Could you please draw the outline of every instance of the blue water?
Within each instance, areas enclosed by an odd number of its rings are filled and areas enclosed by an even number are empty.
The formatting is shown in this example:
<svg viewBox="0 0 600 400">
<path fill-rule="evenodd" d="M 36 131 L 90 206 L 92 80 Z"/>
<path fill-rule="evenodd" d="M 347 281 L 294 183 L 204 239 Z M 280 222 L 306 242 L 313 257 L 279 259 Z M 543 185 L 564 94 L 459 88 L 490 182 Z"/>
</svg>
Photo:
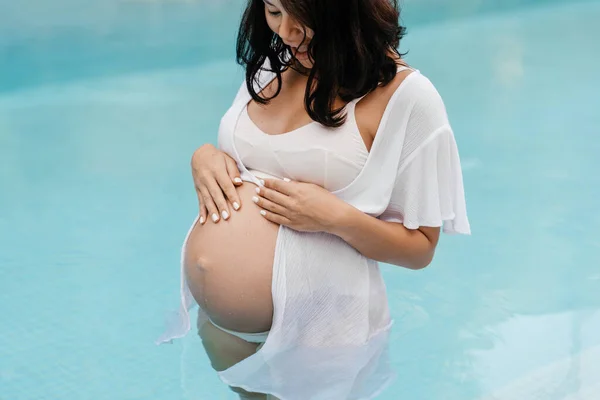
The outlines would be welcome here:
<svg viewBox="0 0 600 400">
<path fill-rule="evenodd" d="M 243 77 L 233 60 L 233 32 L 214 37 L 201 32 L 225 32 L 238 16 L 239 2 L 207 10 L 196 3 L 100 2 L 85 12 L 70 4 L 64 15 L 41 2 L 34 6 L 0 0 L 13 23 L 1 23 L 0 73 L 0 398 L 8 400 L 41 399 L 186 399 L 235 399 L 210 367 L 198 338 L 192 334 L 175 344 L 156 347 L 153 342 L 161 331 L 165 314 L 177 306 L 179 246 L 197 208 L 188 166 L 192 151 L 203 142 L 215 142 L 218 123 Z M 597 39 L 600 35 L 600 1 L 512 1 L 496 8 L 491 1 L 405 2 L 409 34 L 402 46 L 408 61 L 430 77 L 444 97 L 461 153 L 473 237 L 443 237 L 434 264 L 420 273 L 383 265 L 394 320 L 392 360 L 399 378 L 379 398 L 386 400 L 593 400 L 600 399 L 600 175 L 600 61 Z M 140 26 L 126 10 L 143 11 Z M 189 9 L 205 10 L 195 16 Z"/>
</svg>

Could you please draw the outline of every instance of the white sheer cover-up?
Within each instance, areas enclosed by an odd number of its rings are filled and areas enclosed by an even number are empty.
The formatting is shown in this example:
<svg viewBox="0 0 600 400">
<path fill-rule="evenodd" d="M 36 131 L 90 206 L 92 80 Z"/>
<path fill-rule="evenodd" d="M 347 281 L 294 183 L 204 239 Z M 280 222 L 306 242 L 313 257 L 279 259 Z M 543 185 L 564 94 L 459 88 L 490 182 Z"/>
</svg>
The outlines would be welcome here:
<svg viewBox="0 0 600 400">
<path fill-rule="evenodd" d="M 277 240 L 273 268 L 272 292 L 274 308 L 273 324 L 265 345 L 255 354 L 218 374 L 225 383 L 253 392 L 273 394 L 282 400 L 298 400 L 371 399 L 378 395 L 394 377 L 386 355 L 391 322 L 385 287 L 377 262 L 365 257 L 337 236 L 325 233 L 303 233 L 281 226 Z M 447 233 L 470 234 L 470 229 L 467 217 L 459 155 L 442 100 L 431 82 L 418 71 L 413 71 L 398 87 L 386 108 L 365 166 L 355 180 L 344 188 L 332 193 L 363 212 L 386 221 L 401 223 L 411 230 L 422 226 L 439 226 Z M 259 181 L 241 162 L 234 145 L 233 134 L 238 117 L 251 97 L 244 83 L 230 108 L 221 120 L 218 140 L 219 148 L 237 160 L 242 179 L 260 185 Z M 157 341 L 158 345 L 185 336 L 190 330 L 190 310 L 197 305 L 188 288 L 183 269 L 183 255 L 191 227 L 182 247 L 181 268 L 181 304 L 175 318 L 168 322 L 167 330 Z M 257 91 L 271 80 L 274 74 L 266 69 L 256 84 Z M 208 317 L 199 309 L 200 322 Z"/>
</svg>

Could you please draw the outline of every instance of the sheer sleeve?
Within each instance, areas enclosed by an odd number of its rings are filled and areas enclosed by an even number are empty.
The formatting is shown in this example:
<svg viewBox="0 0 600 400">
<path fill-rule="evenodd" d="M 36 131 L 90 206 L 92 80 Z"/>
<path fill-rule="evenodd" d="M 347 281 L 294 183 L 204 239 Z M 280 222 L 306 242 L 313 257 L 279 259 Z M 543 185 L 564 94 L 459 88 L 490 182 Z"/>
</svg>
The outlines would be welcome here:
<svg viewBox="0 0 600 400">
<path fill-rule="evenodd" d="M 438 93 L 428 80 L 424 80 L 420 86 L 416 101 L 407 126 L 406 138 L 396 179 L 389 206 L 379 218 L 386 221 L 402 223 L 409 229 L 416 229 L 422 226 L 435 227 L 443 227 L 444 233 L 457 234 L 470 234 L 470 228 L 467 216 L 461 164 L 457 146 L 453 132 L 447 118 L 445 107 Z"/>
<path fill-rule="evenodd" d="M 444 127 L 435 134 L 428 143 L 424 143 L 422 147 L 415 152 L 413 157 L 399 173 L 388 209 L 380 216 L 381 220 L 403 223 L 408 229 L 416 229 L 421 226 L 442 227 L 445 233 L 470 234 L 470 228 L 467 216 L 459 154 L 452 132 L 449 127 Z"/>
</svg>

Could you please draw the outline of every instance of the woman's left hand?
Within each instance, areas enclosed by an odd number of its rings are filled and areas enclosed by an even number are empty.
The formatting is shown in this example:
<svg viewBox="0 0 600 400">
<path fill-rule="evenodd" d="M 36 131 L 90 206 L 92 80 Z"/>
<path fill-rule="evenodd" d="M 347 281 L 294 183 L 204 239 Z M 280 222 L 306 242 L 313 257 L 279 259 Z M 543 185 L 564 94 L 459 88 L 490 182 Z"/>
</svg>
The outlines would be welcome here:
<svg viewBox="0 0 600 400">
<path fill-rule="evenodd" d="M 252 199 L 261 209 L 261 214 L 270 221 L 298 231 L 311 232 L 330 232 L 343 216 L 349 205 L 325 189 L 315 184 L 285 180 L 271 179 L 264 179 L 264 187 L 257 187 L 257 195 Z"/>
</svg>

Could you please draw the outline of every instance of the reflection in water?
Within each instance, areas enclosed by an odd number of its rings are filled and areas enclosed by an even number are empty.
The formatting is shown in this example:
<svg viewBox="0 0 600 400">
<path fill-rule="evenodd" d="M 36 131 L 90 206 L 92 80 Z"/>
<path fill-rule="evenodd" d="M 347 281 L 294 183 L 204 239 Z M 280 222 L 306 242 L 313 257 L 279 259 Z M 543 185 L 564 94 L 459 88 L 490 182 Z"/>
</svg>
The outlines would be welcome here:
<svg viewBox="0 0 600 400">
<path fill-rule="evenodd" d="M 597 333 L 600 329 L 600 313 L 584 311 L 561 316 L 563 325 L 570 323 L 570 329 L 567 335 L 571 338 L 570 348 L 565 349 L 568 355 L 557 360 L 543 365 L 517 377 L 498 389 L 494 390 L 492 395 L 481 398 L 483 400 L 541 399 L 548 400 L 595 400 L 600 398 L 600 344 L 586 346 L 587 338 L 594 338 L 598 343 Z M 548 330 L 545 336 L 540 335 L 526 343 L 530 354 L 535 354 L 541 343 L 552 339 L 553 332 Z M 526 326 L 522 331 L 526 333 Z"/>
</svg>

